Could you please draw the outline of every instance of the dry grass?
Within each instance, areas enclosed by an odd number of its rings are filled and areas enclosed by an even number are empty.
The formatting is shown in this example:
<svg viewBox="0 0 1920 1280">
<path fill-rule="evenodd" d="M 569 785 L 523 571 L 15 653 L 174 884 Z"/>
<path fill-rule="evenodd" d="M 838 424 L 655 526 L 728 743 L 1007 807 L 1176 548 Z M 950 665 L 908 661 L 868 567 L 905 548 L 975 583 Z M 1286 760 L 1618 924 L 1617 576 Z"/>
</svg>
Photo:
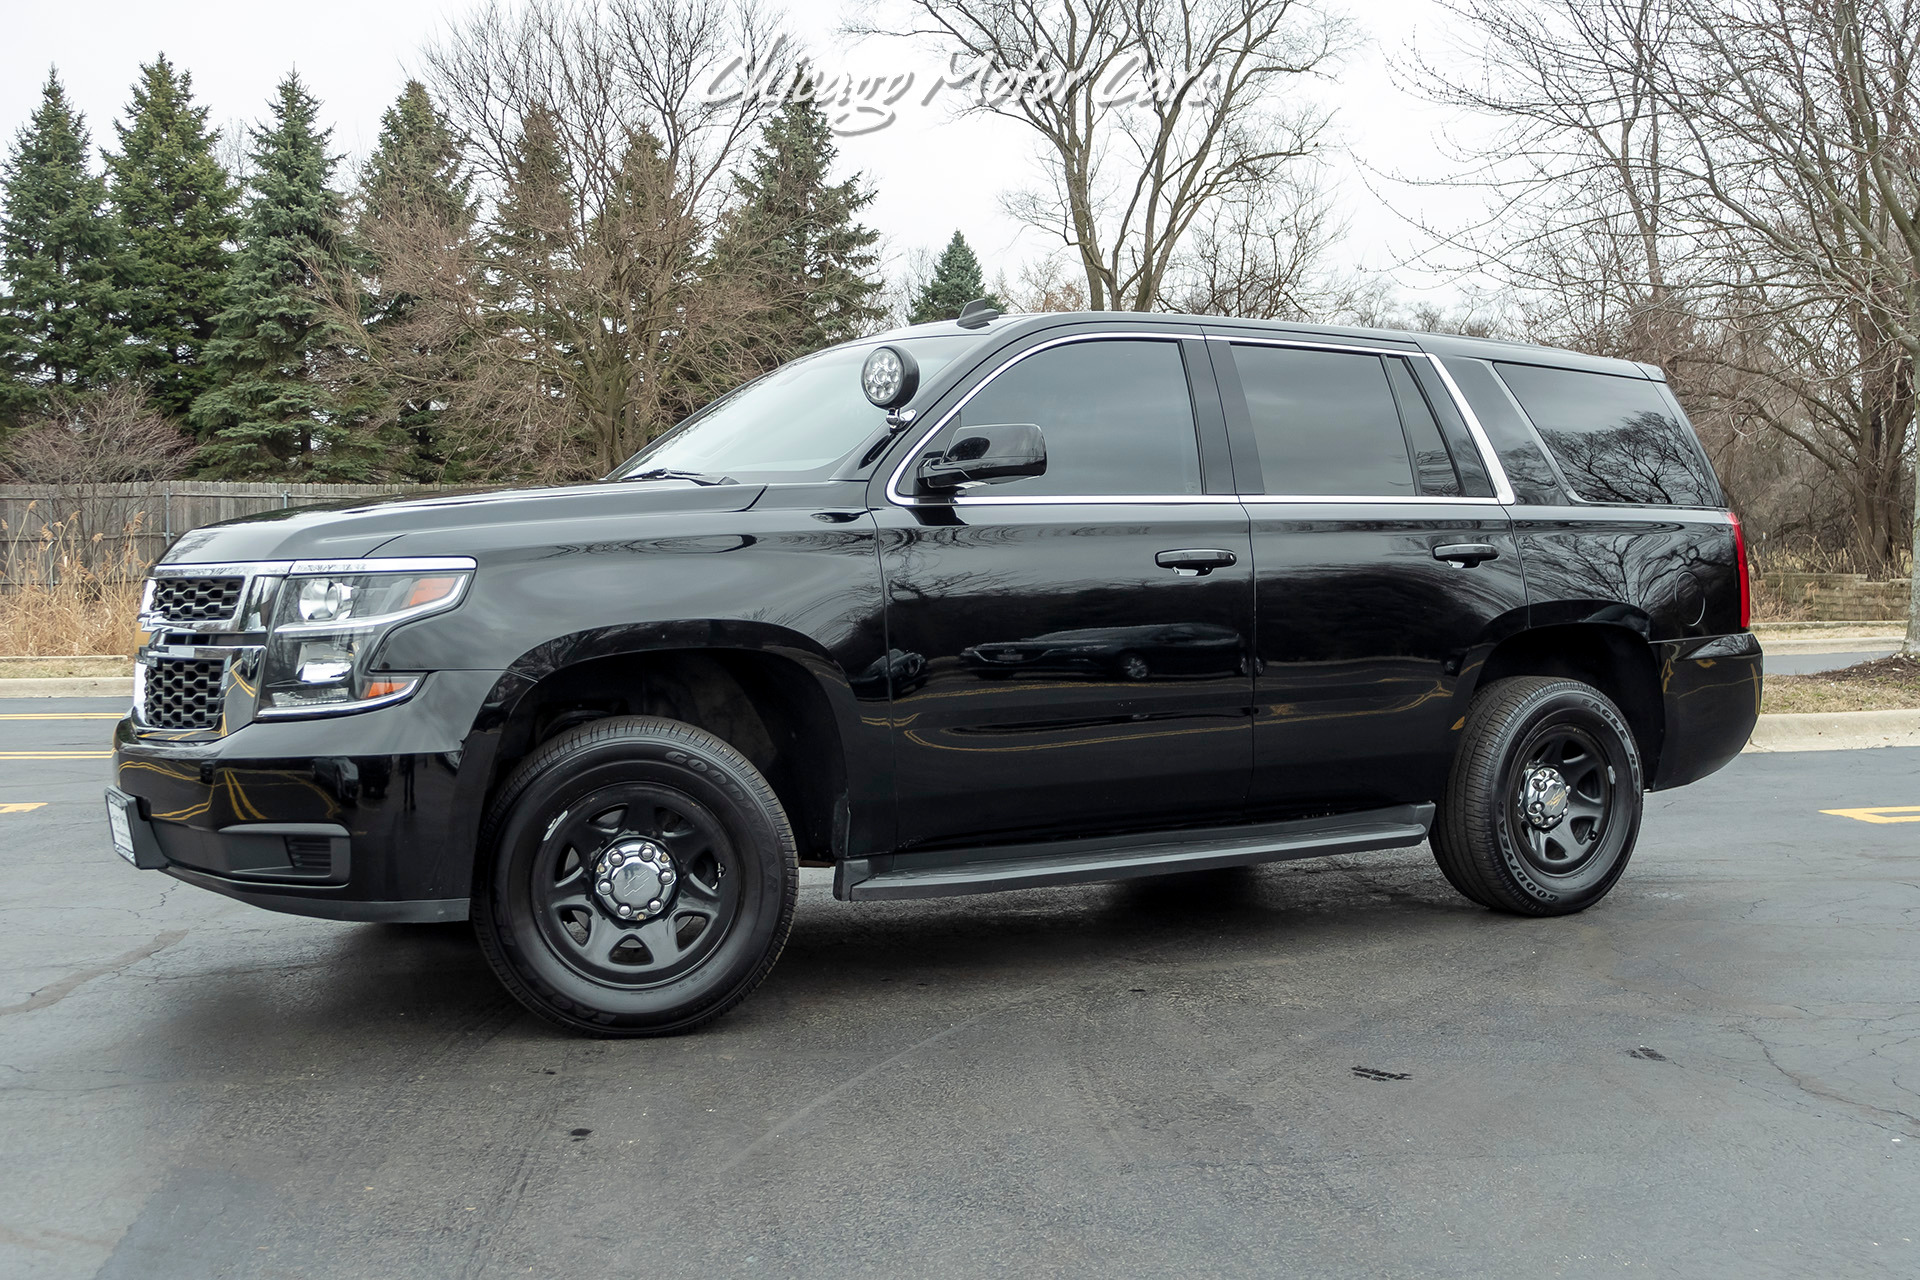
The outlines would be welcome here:
<svg viewBox="0 0 1920 1280">
<path fill-rule="evenodd" d="M 1811 619 L 1811 608 L 1803 601 L 1790 601 L 1771 587 L 1756 569 L 1750 576 L 1752 620 L 1757 623 L 1776 623 L 1802 621 Z"/>
<path fill-rule="evenodd" d="M 1767 676 L 1761 707 L 1763 713 L 1833 712 L 1871 710 L 1920 709 L 1920 660 L 1897 654 L 1835 671 L 1809 675 Z"/>
<path fill-rule="evenodd" d="M 1751 567 L 1756 578 L 1765 573 L 1871 574 L 1875 568 L 1854 550 L 1845 546 L 1829 547 L 1817 541 L 1802 541 L 1790 544 L 1756 548 L 1750 541 Z M 1909 575 L 1912 551 L 1903 549 L 1895 553 L 1894 564 L 1880 567 L 1886 571 L 1882 576 L 1896 579 Z"/>
<path fill-rule="evenodd" d="M 130 659 L 83 658 L 57 658 L 35 659 L 30 661 L 0 663 L 0 680 L 13 679 L 34 679 L 79 677 L 96 678 L 129 677 L 133 672 L 133 665 Z"/>
<path fill-rule="evenodd" d="M 74 655 L 133 654 L 142 641 L 135 621 L 146 564 L 138 553 L 139 541 L 131 535 L 110 543 L 98 535 L 81 535 L 76 515 L 46 524 L 34 541 L 12 547 L 12 563 L 0 594 L 0 654 L 51 657 Z M 0 521 L 0 546 L 12 532 Z M 124 531 L 130 535 L 140 532 L 138 518 Z"/>
</svg>

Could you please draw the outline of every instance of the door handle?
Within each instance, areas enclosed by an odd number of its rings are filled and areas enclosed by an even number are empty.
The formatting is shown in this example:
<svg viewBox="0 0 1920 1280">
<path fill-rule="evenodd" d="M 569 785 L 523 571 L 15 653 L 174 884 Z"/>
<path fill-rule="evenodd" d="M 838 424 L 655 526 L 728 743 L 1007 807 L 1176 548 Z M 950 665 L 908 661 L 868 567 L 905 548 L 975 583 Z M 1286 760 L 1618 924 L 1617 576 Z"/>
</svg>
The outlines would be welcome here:
<svg viewBox="0 0 1920 1280">
<path fill-rule="evenodd" d="M 1155 562 L 1159 567 L 1171 569 L 1181 576 L 1207 576 L 1213 569 L 1228 567 L 1237 563 L 1237 557 L 1230 551 L 1219 549 L 1189 548 L 1164 551 L 1156 554 Z"/>
<path fill-rule="evenodd" d="M 1440 544 L 1432 548 L 1432 556 L 1438 560 L 1449 561 L 1464 567 L 1472 567 L 1482 562 L 1498 558 L 1498 549 L 1492 545 L 1483 543 Z"/>
</svg>

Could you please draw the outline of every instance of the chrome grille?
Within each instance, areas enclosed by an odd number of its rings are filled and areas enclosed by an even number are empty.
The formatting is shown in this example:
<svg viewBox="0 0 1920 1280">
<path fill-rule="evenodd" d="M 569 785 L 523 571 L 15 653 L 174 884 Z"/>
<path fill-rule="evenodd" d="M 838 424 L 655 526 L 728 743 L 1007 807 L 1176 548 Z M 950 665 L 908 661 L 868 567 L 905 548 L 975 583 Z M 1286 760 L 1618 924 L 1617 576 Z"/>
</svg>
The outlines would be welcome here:
<svg viewBox="0 0 1920 1280">
<path fill-rule="evenodd" d="M 217 727 L 220 719 L 220 690 L 226 662 L 222 659 L 151 659 L 146 665 L 141 719 L 149 727 L 168 729 L 205 729 Z"/>
<path fill-rule="evenodd" d="M 151 614 L 168 621 L 183 622 L 219 621 L 232 618 L 237 609 L 245 581 L 241 576 L 214 577 L 161 577 L 155 578 Z"/>
</svg>

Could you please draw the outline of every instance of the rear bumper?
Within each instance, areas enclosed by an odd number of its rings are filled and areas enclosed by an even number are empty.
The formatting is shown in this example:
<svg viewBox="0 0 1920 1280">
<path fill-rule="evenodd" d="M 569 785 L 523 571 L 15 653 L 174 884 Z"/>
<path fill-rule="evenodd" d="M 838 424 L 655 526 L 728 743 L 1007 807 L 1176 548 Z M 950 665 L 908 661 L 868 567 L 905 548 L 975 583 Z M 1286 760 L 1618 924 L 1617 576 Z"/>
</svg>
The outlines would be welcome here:
<svg viewBox="0 0 1920 1280">
<path fill-rule="evenodd" d="M 497 672 L 441 672 L 429 677 L 415 697 L 398 705 L 322 720 L 255 722 L 214 741 L 182 743 L 140 733 L 130 719 L 120 723 L 115 734 L 113 786 L 137 801 L 128 817 L 137 827 L 138 864 L 212 891 L 272 910 L 339 920 L 372 921 L 436 921 L 466 919 L 480 816 L 495 743 L 494 734 L 473 730 Z"/>
<path fill-rule="evenodd" d="M 1758 718 L 1763 682 L 1763 654 L 1757 639 L 1749 632 L 1734 635 L 1655 644 L 1664 708 L 1665 731 L 1657 769 L 1648 789 L 1659 790 L 1685 785 L 1715 772 L 1736 757 L 1749 741 Z"/>
</svg>

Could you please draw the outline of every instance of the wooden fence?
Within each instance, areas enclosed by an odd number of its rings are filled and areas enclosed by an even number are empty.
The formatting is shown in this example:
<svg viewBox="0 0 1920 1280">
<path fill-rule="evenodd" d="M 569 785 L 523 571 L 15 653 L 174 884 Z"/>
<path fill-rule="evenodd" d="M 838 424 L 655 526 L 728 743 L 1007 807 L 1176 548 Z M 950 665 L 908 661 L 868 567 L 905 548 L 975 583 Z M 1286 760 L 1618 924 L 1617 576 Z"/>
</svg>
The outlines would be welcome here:
<svg viewBox="0 0 1920 1280">
<path fill-rule="evenodd" d="M 57 578 L 61 556 L 76 556 L 91 569 L 135 565 L 144 570 L 178 535 L 197 527 L 257 512 L 381 495 L 422 495 L 456 490 L 455 486 L 394 484 L 380 485 L 243 483 L 180 481 L 158 484 L 112 485 L 0 485 L 0 593 L 14 588 L 23 577 Z"/>
</svg>

